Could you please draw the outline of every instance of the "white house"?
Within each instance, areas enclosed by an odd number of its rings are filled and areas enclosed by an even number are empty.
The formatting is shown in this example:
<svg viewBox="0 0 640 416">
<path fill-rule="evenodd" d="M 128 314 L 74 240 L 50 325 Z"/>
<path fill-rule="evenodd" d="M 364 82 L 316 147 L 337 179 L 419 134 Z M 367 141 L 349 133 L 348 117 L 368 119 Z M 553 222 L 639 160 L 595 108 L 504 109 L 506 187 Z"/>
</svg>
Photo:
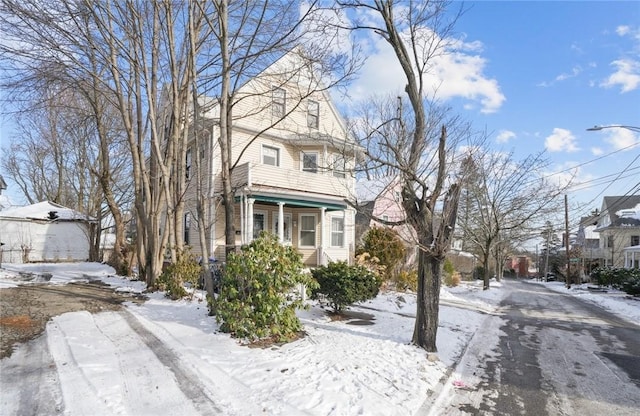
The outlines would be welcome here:
<svg viewBox="0 0 640 416">
<path fill-rule="evenodd" d="M 300 71 L 299 58 L 294 52 L 281 58 L 238 90 L 234 103 L 232 127 L 231 163 L 235 164 L 231 179 L 235 195 L 235 212 L 236 246 L 247 244 L 264 230 L 275 233 L 284 244 L 290 244 L 301 253 L 305 264 L 314 266 L 337 260 L 349 260 L 354 247 L 355 211 L 346 201 L 354 196 L 354 179 L 349 173 L 354 164 L 356 144 L 349 138 L 345 124 L 331 101 L 328 93 L 320 88 L 308 71 Z M 201 120 L 207 129 L 201 148 L 196 150 L 193 140 L 187 150 L 186 167 L 188 185 L 184 223 L 185 243 L 189 244 L 195 254 L 201 253 L 194 201 L 197 187 L 197 177 L 205 178 L 202 188 L 208 197 L 210 217 L 206 222 L 212 226 L 205 232 L 216 259 L 225 259 L 225 219 L 219 196 L 222 188 L 220 151 L 217 140 L 220 134 L 219 119 L 219 106 L 213 100 L 203 99 Z M 195 170 L 195 157 L 202 161 L 200 176 Z"/>
<path fill-rule="evenodd" d="M 14 207 L 0 211 L 0 242 L 2 242 L 2 262 L 13 263 L 41 262 L 76 261 L 86 261 L 89 257 L 89 226 L 96 221 L 76 211 L 48 201 L 22 207 Z"/>
</svg>

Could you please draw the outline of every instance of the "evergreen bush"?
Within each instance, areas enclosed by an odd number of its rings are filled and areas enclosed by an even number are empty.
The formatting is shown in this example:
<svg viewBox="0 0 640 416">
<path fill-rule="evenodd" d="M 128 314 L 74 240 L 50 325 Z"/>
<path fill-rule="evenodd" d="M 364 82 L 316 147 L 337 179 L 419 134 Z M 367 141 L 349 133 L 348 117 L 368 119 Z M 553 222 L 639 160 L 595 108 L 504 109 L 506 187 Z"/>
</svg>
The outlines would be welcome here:
<svg viewBox="0 0 640 416">
<path fill-rule="evenodd" d="M 343 261 L 329 263 L 328 265 L 319 267 L 312 271 L 313 276 L 318 283 L 318 287 L 311 292 L 314 299 L 326 300 L 336 313 L 340 312 L 344 307 L 358 301 L 363 301 L 374 298 L 378 294 L 381 282 L 372 271 L 361 265 L 349 265 Z"/>
<path fill-rule="evenodd" d="M 168 265 L 156 282 L 157 289 L 161 291 L 165 291 L 165 296 L 175 300 L 183 298 L 189 294 L 183 284 L 188 283 L 190 287 L 195 289 L 201 272 L 201 267 L 187 247 L 177 253 L 178 260 L 174 263 Z M 191 298 L 194 292 L 192 290 Z"/>
<path fill-rule="evenodd" d="M 384 277 L 387 279 L 393 279 L 396 269 L 404 259 L 406 254 L 406 249 L 401 239 L 398 234 L 394 229 L 387 227 L 372 227 L 365 235 L 363 239 L 363 244 L 358 254 L 365 252 L 378 259 L 380 264 L 385 267 Z"/>
<path fill-rule="evenodd" d="M 307 290 L 316 287 L 315 282 L 304 269 L 301 256 L 293 247 L 281 245 L 275 235 L 263 232 L 260 237 L 241 249 L 240 253 L 232 253 L 228 256 L 225 270 L 222 275 L 219 296 L 210 300 L 210 305 L 221 330 L 236 337 L 254 341 L 261 339 L 270 338 L 278 342 L 287 341 L 294 338 L 302 327 L 294 311 L 305 306 L 297 288 L 301 285 Z"/>
</svg>

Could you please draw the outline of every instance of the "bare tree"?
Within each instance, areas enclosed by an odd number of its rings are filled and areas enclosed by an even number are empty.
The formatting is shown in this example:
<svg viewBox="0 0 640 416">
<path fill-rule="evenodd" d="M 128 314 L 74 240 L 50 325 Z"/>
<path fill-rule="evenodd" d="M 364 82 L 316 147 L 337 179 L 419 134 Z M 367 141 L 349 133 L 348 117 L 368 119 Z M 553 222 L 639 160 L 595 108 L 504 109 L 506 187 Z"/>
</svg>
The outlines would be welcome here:
<svg viewBox="0 0 640 416">
<path fill-rule="evenodd" d="M 377 0 L 372 3 L 352 1 L 339 2 L 345 7 L 364 9 L 369 17 L 374 15 L 378 18 L 372 22 L 357 23 L 353 28 L 357 30 L 368 30 L 383 38 L 392 48 L 406 78 L 405 92 L 409 105 L 406 111 L 400 105 L 395 116 L 388 114 L 379 118 L 379 126 L 370 126 L 364 138 L 368 141 L 374 141 L 377 146 L 365 145 L 373 164 L 398 176 L 402 185 L 402 202 L 407 222 L 415 230 L 417 237 L 416 245 L 418 252 L 418 273 L 417 314 L 412 342 L 428 351 L 437 351 L 436 340 L 438 323 L 439 299 L 443 262 L 450 245 L 454 230 L 460 189 L 459 178 L 452 168 L 455 157 L 455 145 L 469 133 L 454 119 L 446 118 L 445 113 L 426 99 L 429 92 L 425 79 L 433 59 L 446 52 L 447 40 L 452 30 L 455 19 L 447 22 L 445 12 L 449 2 L 437 1 L 413 2 L 400 5 L 392 1 Z"/>
<path fill-rule="evenodd" d="M 480 152 L 474 152 L 472 180 L 467 181 L 466 186 L 468 208 L 473 213 L 466 222 L 461 224 L 465 239 L 480 256 L 481 263 L 484 268 L 484 290 L 490 289 L 490 257 L 496 258 L 495 272 L 499 279 L 502 275 L 502 264 L 512 244 L 516 244 L 530 237 L 532 228 L 537 224 L 559 212 L 562 202 L 559 197 L 564 190 L 562 186 L 553 185 L 543 176 L 542 171 L 547 165 L 541 154 L 531 155 L 520 161 L 515 160 L 512 153 Z"/>
</svg>

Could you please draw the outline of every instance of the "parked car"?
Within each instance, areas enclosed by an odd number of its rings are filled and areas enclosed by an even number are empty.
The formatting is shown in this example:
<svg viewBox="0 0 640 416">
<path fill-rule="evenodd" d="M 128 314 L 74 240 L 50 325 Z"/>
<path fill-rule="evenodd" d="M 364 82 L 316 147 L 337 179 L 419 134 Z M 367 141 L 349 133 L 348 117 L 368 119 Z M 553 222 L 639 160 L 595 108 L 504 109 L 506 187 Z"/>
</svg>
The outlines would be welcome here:
<svg viewBox="0 0 640 416">
<path fill-rule="evenodd" d="M 557 281 L 557 276 L 553 273 L 549 272 L 546 274 L 545 281 Z"/>
</svg>

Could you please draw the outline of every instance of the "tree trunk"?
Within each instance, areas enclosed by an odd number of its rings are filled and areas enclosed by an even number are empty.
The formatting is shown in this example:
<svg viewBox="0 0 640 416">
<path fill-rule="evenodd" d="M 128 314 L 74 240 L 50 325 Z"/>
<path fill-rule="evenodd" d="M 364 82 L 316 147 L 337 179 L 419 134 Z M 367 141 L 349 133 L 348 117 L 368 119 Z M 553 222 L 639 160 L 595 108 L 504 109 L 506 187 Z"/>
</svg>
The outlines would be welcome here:
<svg viewBox="0 0 640 416">
<path fill-rule="evenodd" d="M 439 294 L 441 282 L 442 265 L 443 261 L 436 257 L 421 249 L 418 254 L 418 285 L 417 302 L 418 306 L 412 342 L 430 352 L 437 352 L 436 340 L 439 317 Z"/>
</svg>

